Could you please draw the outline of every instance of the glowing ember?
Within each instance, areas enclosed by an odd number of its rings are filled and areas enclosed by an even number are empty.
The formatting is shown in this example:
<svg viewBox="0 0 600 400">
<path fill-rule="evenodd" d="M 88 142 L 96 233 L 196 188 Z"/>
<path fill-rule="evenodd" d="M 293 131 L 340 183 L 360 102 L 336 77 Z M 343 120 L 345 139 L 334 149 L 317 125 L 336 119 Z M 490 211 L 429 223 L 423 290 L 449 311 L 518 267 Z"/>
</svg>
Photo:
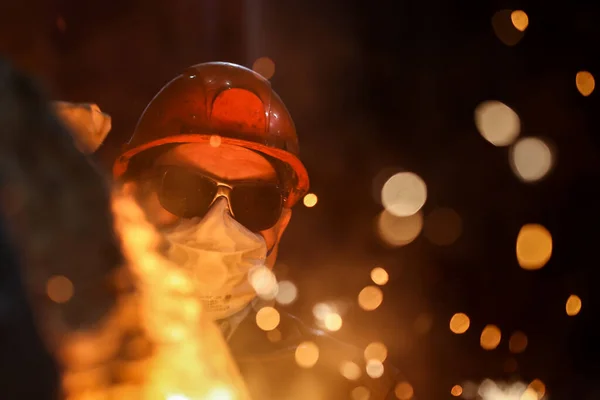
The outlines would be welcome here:
<svg viewBox="0 0 600 400">
<path fill-rule="evenodd" d="M 253 70 L 263 76 L 264 78 L 269 79 L 274 75 L 275 69 L 275 63 L 268 57 L 259 57 L 254 63 L 252 67 Z"/>
<path fill-rule="evenodd" d="M 366 365 L 366 372 L 368 376 L 375 379 L 380 377 L 383 375 L 384 371 L 384 367 L 383 363 L 377 360 L 369 360 Z"/>
<path fill-rule="evenodd" d="M 413 397 L 414 393 L 414 391 L 411 385 L 407 382 L 401 382 L 396 385 L 394 392 L 396 396 L 399 400 L 409 400 Z"/>
<path fill-rule="evenodd" d="M 373 286 L 367 286 L 360 291 L 358 298 L 358 302 L 361 308 L 367 311 L 371 311 L 374 310 L 380 306 L 383 300 L 383 293 L 379 287 Z"/>
<path fill-rule="evenodd" d="M 308 193 L 310 194 L 305 195 L 303 199 L 303 202 L 305 206 L 310 208 L 315 206 L 316 205 L 318 201 L 318 197 L 314 194 L 312 193 Z"/>
<path fill-rule="evenodd" d="M 343 321 L 340 315 L 336 313 L 329 313 L 325 318 L 324 323 L 326 328 L 330 331 L 337 331 L 342 327 Z"/>
<path fill-rule="evenodd" d="M 361 370 L 359 366 L 355 363 L 350 361 L 345 361 L 347 362 L 343 362 L 340 366 L 340 372 L 346 379 L 351 380 L 356 380 L 360 378 L 361 374 Z"/>
<path fill-rule="evenodd" d="M 568 299 L 566 305 L 566 311 L 567 315 L 572 316 L 573 316 L 577 315 L 580 311 L 582 307 L 582 303 L 581 299 L 577 296 L 575 295 L 571 295 Z"/>
<path fill-rule="evenodd" d="M 451 390 L 451 394 L 456 397 L 461 396 L 461 395 L 463 392 L 463 390 L 461 386 L 459 385 L 454 385 Z"/>
<path fill-rule="evenodd" d="M 413 215 L 419 211 L 426 201 L 427 195 L 427 188 L 425 182 L 416 174 L 409 172 L 401 172 L 390 177 L 384 185 L 382 189 L 381 197 L 382 203 L 387 211 L 396 216 L 401 217 L 407 217 Z"/>
<path fill-rule="evenodd" d="M 544 226 L 537 224 L 526 224 L 521 229 L 517 238 L 516 253 L 519 264 L 523 269 L 534 270 L 542 268 L 550 259 L 552 252 L 552 238 L 550 233 Z"/>
<path fill-rule="evenodd" d="M 375 267 L 371 272 L 371 278 L 375 284 L 380 285 L 380 286 L 384 285 L 388 282 L 389 278 L 389 276 L 386 270 L 380 267 Z"/>
<path fill-rule="evenodd" d="M 301 367 L 306 368 L 310 368 L 314 366 L 317 362 L 319 357 L 319 350 L 318 346 L 314 342 L 306 341 L 298 345 L 295 352 L 295 359 L 297 364 Z"/>
<path fill-rule="evenodd" d="M 590 72 L 586 71 L 581 71 L 576 74 L 576 85 L 578 90 L 582 95 L 587 97 L 594 91 L 595 87 L 595 80 L 593 76 Z"/>
<path fill-rule="evenodd" d="M 501 340 L 501 333 L 498 327 L 494 325 L 487 325 L 483 330 L 480 339 L 480 343 L 482 348 L 486 350 L 492 350 L 496 348 L 499 344 Z"/>
<path fill-rule="evenodd" d="M 457 313 L 451 318 L 450 323 L 450 330 L 454 333 L 458 334 L 462 334 L 466 332 L 469 328 L 470 324 L 470 319 L 466 314 L 462 313 Z"/>
<path fill-rule="evenodd" d="M 511 20 L 515 28 L 522 32 L 525 31 L 528 26 L 529 22 L 529 20 L 528 16 L 524 11 L 520 10 L 516 10 L 511 13 Z"/>
<path fill-rule="evenodd" d="M 73 291 L 74 291 L 72 282 L 67 278 L 63 276 L 53 276 L 48 280 L 47 285 L 47 294 L 49 298 L 53 301 L 57 303 L 64 303 L 70 300 L 73 295 Z"/>
<path fill-rule="evenodd" d="M 366 348 L 364 352 L 364 357 L 367 362 L 373 360 L 379 361 L 380 362 L 384 362 L 387 357 L 388 352 L 386 346 L 382 343 L 378 342 L 374 342 L 369 344 Z"/>
<path fill-rule="evenodd" d="M 257 312 L 256 317 L 256 322 L 259 327 L 263 330 L 268 331 L 275 329 L 279 325 L 280 319 L 280 314 L 275 308 L 271 307 L 263 307 Z"/>
</svg>

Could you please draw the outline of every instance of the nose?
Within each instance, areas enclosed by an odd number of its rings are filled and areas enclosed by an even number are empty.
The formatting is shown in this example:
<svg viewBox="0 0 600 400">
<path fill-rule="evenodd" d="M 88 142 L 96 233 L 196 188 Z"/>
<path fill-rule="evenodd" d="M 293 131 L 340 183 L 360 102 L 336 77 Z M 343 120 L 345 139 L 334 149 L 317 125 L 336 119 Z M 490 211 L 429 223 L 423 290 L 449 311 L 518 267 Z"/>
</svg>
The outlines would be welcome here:
<svg viewBox="0 0 600 400">
<path fill-rule="evenodd" d="M 234 215 L 231 205 L 229 196 L 231 191 L 230 187 L 220 185 L 217 189 L 217 192 L 214 199 L 212 204 L 211 204 L 210 208 L 214 207 L 218 204 L 225 202 L 225 207 L 227 212 L 233 217 Z"/>
</svg>

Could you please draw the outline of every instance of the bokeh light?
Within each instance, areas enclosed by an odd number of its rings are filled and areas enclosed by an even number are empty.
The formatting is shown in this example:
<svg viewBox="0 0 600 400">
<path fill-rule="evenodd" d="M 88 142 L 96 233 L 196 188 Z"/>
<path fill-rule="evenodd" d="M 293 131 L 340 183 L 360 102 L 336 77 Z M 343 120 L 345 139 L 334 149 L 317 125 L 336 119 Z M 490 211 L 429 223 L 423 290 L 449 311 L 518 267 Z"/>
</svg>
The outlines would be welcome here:
<svg viewBox="0 0 600 400">
<path fill-rule="evenodd" d="M 352 400 L 369 400 L 370 396 L 370 392 L 369 389 L 363 386 L 359 386 L 359 387 L 354 388 L 351 393 L 351 396 Z"/>
<path fill-rule="evenodd" d="M 248 275 L 249 282 L 259 297 L 267 300 L 271 300 L 275 298 L 279 289 L 276 277 L 270 269 L 264 266 L 261 266 L 250 271 Z"/>
<path fill-rule="evenodd" d="M 327 314 L 324 320 L 324 324 L 327 330 L 332 331 L 338 331 L 342 326 L 343 322 L 342 318 L 339 314 L 335 313 L 331 313 Z"/>
<path fill-rule="evenodd" d="M 538 181 L 546 176 L 552 167 L 554 159 L 551 148 L 542 139 L 534 137 L 527 137 L 517 141 L 510 151 L 510 164 L 515 175 L 525 182 L 533 182 Z"/>
<path fill-rule="evenodd" d="M 525 31 L 529 24 L 529 19 L 527 14 L 522 10 L 516 10 L 511 13 L 511 20 L 514 27 L 518 30 L 522 32 Z"/>
<path fill-rule="evenodd" d="M 383 343 L 379 342 L 372 342 L 365 348 L 364 355 L 365 361 L 375 360 L 383 363 L 386 360 L 388 353 L 387 347 Z"/>
<path fill-rule="evenodd" d="M 524 37 L 524 31 L 519 30 L 513 19 L 513 10 L 501 10 L 495 13 L 492 18 L 492 26 L 496 35 L 501 42 L 508 46 L 514 46 Z M 522 27 L 524 21 L 521 20 L 517 20 L 518 26 Z M 519 13 L 515 15 L 519 18 Z"/>
<path fill-rule="evenodd" d="M 278 311 L 274 308 L 269 306 L 265 306 L 259 310 L 256 314 L 256 322 L 259 327 L 260 328 L 265 331 L 269 331 L 275 329 L 279 325 L 280 321 L 280 315 Z"/>
<path fill-rule="evenodd" d="M 520 120 L 516 112 L 506 105 L 498 101 L 485 101 L 478 105 L 475 111 L 475 124 L 482 137 L 494 145 L 499 147 L 511 145 L 517 138 L 520 132 Z"/>
<path fill-rule="evenodd" d="M 218 135 L 211 135 L 209 142 L 210 146 L 217 148 L 218 147 L 221 145 L 221 137 Z"/>
<path fill-rule="evenodd" d="M 279 342 L 282 338 L 282 334 L 280 330 L 278 329 L 272 329 L 274 330 L 267 331 L 267 333 L 266 334 L 269 341 L 274 343 Z"/>
<path fill-rule="evenodd" d="M 582 95 L 587 97 L 594 91 L 595 87 L 595 80 L 593 76 L 590 72 L 586 71 L 579 71 L 576 75 L 576 86 L 578 90 Z"/>
<path fill-rule="evenodd" d="M 461 386 L 459 385 L 454 385 L 451 389 L 451 395 L 455 397 L 461 396 L 461 395 L 463 392 L 463 390 Z"/>
<path fill-rule="evenodd" d="M 577 315 L 580 311 L 582 307 L 582 302 L 580 298 L 576 295 L 570 295 L 566 303 L 566 312 L 568 316 L 573 316 Z"/>
<path fill-rule="evenodd" d="M 358 302 L 360 307 L 366 311 L 370 311 L 374 310 L 380 306 L 383 300 L 383 293 L 379 287 L 375 286 L 367 286 L 361 290 L 358 296 Z"/>
<path fill-rule="evenodd" d="M 278 303 L 284 305 L 288 305 L 292 303 L 296 300 L 297 296 L 297 287 L 293 282 L 289 281 L 282 281 L 278 283 L 278 290 L 275 298 Z"/>
<path fill-rule="evenodd" d="M 346 361 L 341 363 L 340 368 L 340 372 L 342 376 L 349 380 L 353 381 L 359 379 L 362 373 L 361 369 L 358 364 L 350 361 Z"/>
<path fill-rule="evenodd" d="M 500 343 L 501 339 L 501 331 L 497 326 L 493 325 L 486 325 L 482 331 L 480 338 L 480 344 L 483 349 L 488 350 L 492 350 L 498 347 Z"/>
<path fill-rule="evenodd" d="M 378 285 L 382 286 L 386 284 L 389 280 L 389 276 L 387 272 L 384 268 L 378 267 L 374 267 L 376 268 L 373 268 L 370 275 L 373 282 Z"/>
<path fill-rule="evenodd" d="M 437 208 L 428 215 L 425 220 L 423 231 L 424 236 L 431 242 L 436 245 L 445 246 L 450 245 L 456 241 L 461 234 L 462 226 L 462 222 L 460 216 L 453 210 L 449 208 Z"/>
<path fill-rule="evenodd" d="M 312 193 L 309 193 L 305 195 L 303 199 L 303 202 L 306 207 L 313 207 L 317 204 L 318 200 L 318 198 L 316 194 Z"/>
<path fill-rule="evenodd" d="M 528 339 L 526 335 L 522 332 L 516 330 L 511 336 L 509 340 L 509 349 L 511 353 L 516 354 L 524 352 L 528 344 Z"/>
<path fill-rule="evenodd" d="M 61 275 L 50 277 L 47 282 L 47 294 L 49 298 L 53 301 L 57 303 L 65 303 L 71 299 L 73 295 L 74 289 L 72 282 L 66 277 Z"/>
<path fill-rule="evenodd" d="M 394 392 L 396 396 L 399 400 L 409 400 L 413 397 L 414 393 L 413 387 L 407 382 L 399 382 L 395 387 Z"/>
<path fill-rule="evenodd" d="M 423 227 L 423 214 L 420 212 L 408 217 L 398 217 L 390 213 L 386 210 L 383 210 L 379 216 L 377 222 L 377 231 L 380 238 L 386 246 L 397 247 L 409 244 L 417 238 Z"/>
<path fill-rule="evenodd" d="M 368 376 L 374 379 L 379 378 L 384 375 L 384 368 L 385 370 L 383 363 L 377 360 L 369 360 L 366 364 L 366 372 Z"/>
<path fill-rule="evenodd" d="M 305 368 L 310 368 L 314 366 L 317 362 L 319 357 L 319 349 L 317 345 L 313 342 L 309 341 L 305 341 L 298 345 L 295 352 L 295 358 L 296 362 L 300 367 Z"/>
<path fill-rule="evenodd" d="M 402 172 L 396 174 L 389 178 L 383 186 L 381 196 L 382 204 L 389 213 L 399 217 L 407 217 L 415 214 L 422 208 L 426 201 L 427 197 L 427 188 L 425 183 L 417 174 L 410 172 Z"/>
<path fill-rule="evenodd" d="M 259 57 L 253 64 L 252 69 L 256 72 L 263 76 L 264 78 L 269 79 L 274 75 L 275 69 L 275 63 L 268 57 Z"/>
<path fill-rule="evenodd" d="M 526 224 L 521 229 L 517 237 L 516 253 L 519 264 L 523 269 L 530 270 L 534 270 L 542 268 L 550 260 L 552 253 L 552 237 L 549 231 L 543 226 L 539 224 Z"/>
<path fill-rule="evenodd" d="M 312 310 L 315 318 L 315 319 L 319 321 L 324 321 L 327 316 L 331 313 L 335 312 L 334 308 L 330 304 L 324 303 L 316 303 Z"/>
<path fill-rule="evenodd" d="M 469 328 L 470 324 L 470 319 L 466 314 L 462 313 L 457 313 L 452 316 L 450 323 L 450 329 L 453 333 L 458 334 L 462 334 L 466 332 Z"/>
<path fill-rule="evenodd" d="M 537 396 L 533 399 L 536 400 L 541 399 L 545 396 L 546 392 L 546 387 L 544 383 L 540 380 L 538 379 L 534 379 L 528 386 L 528 390 L 530 390 Z"/>
</svg>

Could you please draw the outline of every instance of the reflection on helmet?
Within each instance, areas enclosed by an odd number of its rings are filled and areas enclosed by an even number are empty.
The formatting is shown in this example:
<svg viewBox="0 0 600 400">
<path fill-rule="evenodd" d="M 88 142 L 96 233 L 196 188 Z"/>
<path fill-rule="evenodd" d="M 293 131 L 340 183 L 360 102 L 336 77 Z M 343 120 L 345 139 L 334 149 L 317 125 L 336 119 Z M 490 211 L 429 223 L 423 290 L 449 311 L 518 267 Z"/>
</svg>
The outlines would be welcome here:
<svg viewBox="0 0 600 400">
<path fill-rule="evenodd" d="M 309 183 L 307 171 L 298 157 L 298 141 L 293 120 L 279 96 L 273 91 L 269 82 L 258 74 L 242 66 L 221 62 L 212 62 L 193 66 L 164 86 L 145 109 L 131 138 L 124 151 L 115 163 L 113 173 L 117 178 L 128 172 L 135 156 L 150 149 L 169 144 L 203 142 L 209 142 L 218 134 L 221 143 L 236 145 L 260 152 L 284 166 L 285 185 L 290 189 L 286 205 L 291 206 L 307 192 Z"/>
</svg>

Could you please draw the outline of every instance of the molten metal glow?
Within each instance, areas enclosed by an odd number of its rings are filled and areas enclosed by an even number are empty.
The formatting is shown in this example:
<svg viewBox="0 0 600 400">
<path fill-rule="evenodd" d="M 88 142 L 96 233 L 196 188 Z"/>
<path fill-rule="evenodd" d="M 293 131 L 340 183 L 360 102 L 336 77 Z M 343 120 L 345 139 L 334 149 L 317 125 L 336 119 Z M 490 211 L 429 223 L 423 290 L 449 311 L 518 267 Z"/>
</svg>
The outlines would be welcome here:
<svg viewBox="0 0 600 400">
<path fill-rule="evenodd" d="M 146 337 L 154 346 L 147 360 L 136 365 L 137 382 L 122 382 L 128 386 L 134 387 L 138 394 L 120 398 L 141 398 L 151 400 L 249 400 L 249 395 L 217 327 L 206 316 L 196 295 L 194 281 L 188 273 L 166 259 L 156 250 L 160 239 L 158 234 L 146 219 L 142 211 L 130 196 L 124 192 L 113 195 L 113 209 L 116 229 L 121 238 L 123 251 L 135 283 L 137 301 L 134 307 L 141 317 L 140 322 Z M 70 400 L 78 400 L 90 398 L 110 398 L 115 395 L 115 388 L 107 387 L 108 380 L 99 375 L 84 382 L 77 378 L 76 391 L 73 387 L 66 387 Z M 80 340 L 78 355 L 106 351 L 102 341 L 95 342 Z M 81 360 L 76 357 L 70 357 L 63 383 L 74 382 L 77 364 Z M 119 319 L 117 325 L 112 327 L 112 331 L 120 332 L 123 319 Z"/>
</svg>

